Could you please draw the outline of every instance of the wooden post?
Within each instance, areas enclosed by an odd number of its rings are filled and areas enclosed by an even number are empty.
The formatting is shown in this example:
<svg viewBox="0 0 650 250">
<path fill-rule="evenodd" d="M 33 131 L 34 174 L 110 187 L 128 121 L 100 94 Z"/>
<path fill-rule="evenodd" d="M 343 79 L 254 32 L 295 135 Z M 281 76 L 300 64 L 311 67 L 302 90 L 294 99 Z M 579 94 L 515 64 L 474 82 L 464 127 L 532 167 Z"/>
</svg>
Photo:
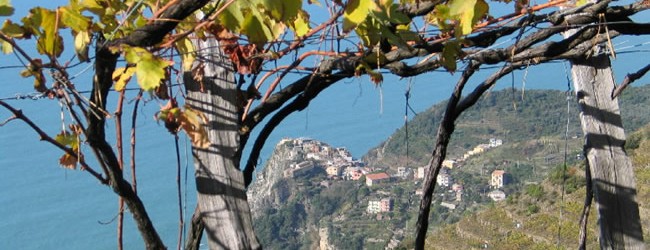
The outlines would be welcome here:
<svg viewBox="0 0 650 250">
<path fill-rule="evenodd" d="M 602 54 L 597 56 L 572 60 L 572 73 L 575 91 L 580 110 L 580 118 L 585 140 L 584 152 L 587 158 L 592 178 L 592 187 L 599 214 L 600 238 L 601 249 L 643 249 L 644 245 L 638 205 L 636 198 L 636 186 L 632 163 L 624 150 L 624 146 L 626 138 L 623 127 L 617 98 L 612 98 L 612 94 L 616 86 L 614 80 L 608 55 Z"/>
<path fill-rule="evenodd" d="M 223 53 L 215 39 L 209 39 L 205 41 L 199 41 L 195 43 L 199 60 L 204 62 L 204 72 L 203 83 L 195 81 L 190 72 L 184 72 L 184 78 L 185 86 L 187 91 L 186 102 L 190 107 L 204 113 L 208 120 L 207 128 L 211 145 L 206 149 L 192 148 L 195 166 L 195 175 L 198 194 L 198 205 L 209 243 L 210 249 L 257 249 L 261 248 L 254 233 L 242 173 L 239 169 L 239 161 L 235 155 L 239 145 L 239 124 L 237 100 L 237 90 L 232 62 Z"/>
</svg>

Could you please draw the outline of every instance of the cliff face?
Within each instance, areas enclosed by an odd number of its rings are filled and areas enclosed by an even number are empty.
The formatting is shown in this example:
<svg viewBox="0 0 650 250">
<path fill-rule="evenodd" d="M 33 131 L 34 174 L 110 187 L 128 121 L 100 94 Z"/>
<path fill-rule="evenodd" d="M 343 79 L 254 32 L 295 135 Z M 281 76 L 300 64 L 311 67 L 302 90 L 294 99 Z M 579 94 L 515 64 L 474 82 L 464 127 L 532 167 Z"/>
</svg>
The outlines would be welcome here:
<svg viewBox="0 0 650 250">
<path fill-rule="evenodd" d="M 267 162 L 263 170 L 257 173 L 256 179 L 251 185 L 247 191 L 248 198 L 254 219 L 258 218 L 263 212 L 270 208 L 277 209 L 292 195 L 292 190 L 290 189 L 288 181 L 284 177 L 284 171 L 288 169 L 291 164 L 299 161 L 298 155 L 291 155 L 292 142 L 288 141 L 283 141 L 277 144 L 271 157 Z"/>
</svg>

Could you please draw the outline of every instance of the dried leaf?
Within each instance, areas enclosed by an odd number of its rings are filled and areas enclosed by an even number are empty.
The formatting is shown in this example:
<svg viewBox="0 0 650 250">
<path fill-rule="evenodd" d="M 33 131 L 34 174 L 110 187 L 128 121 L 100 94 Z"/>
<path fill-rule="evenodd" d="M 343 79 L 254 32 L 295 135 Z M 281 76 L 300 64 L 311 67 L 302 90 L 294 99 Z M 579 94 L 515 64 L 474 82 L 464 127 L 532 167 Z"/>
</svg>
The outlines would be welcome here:
<svg viewBox="0 0 650 250">
<path fill-rule="evenodd" d="M 181 126 L 188 136 L 194 147 L 206 149 L 210 146 L 209 137 L 207 131 L 203 125 L 207 123 L 207 118 L 204 114 L 199 111 L 192 109 L 186 105 L 184 110 L 180 116 L 180 122 Z"/>
</svg>

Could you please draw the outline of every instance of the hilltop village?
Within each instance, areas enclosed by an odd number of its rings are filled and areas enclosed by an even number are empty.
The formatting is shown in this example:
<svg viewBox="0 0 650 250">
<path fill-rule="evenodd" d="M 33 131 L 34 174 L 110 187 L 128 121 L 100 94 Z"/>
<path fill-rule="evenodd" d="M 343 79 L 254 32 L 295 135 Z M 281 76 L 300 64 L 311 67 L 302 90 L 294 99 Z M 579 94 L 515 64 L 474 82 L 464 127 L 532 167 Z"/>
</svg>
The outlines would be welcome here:
<svg viewBox="0 0 650 250">
<path fill-rule="evenodd" d="M 368 187 L 375 187 L 390 184 L 395 184 L 412 181 L 417 184 L 424 179 L 427 167 L 408 168 L 404 167 L 391 168 L 384 166 L 370 166 L 364 162 L 352 157 L 351 153 L 344 147 L 333 147 L 325 143 L 308 138 L 298 138 L 294 139 L 284 138 L 279 144 L 288 148 L 290 159 L 297 159 L 283 171 L 283 178 L 296 178 L 312 176 L 322 173 L 327 177 L 320 180 L 320 185 L 327 188 L 335 182 L 346 181 L 358 182 Z M 455 209 L 458 203 L 463 200 L 463 185 L 455 181 L 451 173 L 454 169 L 463 167 L 465 161 L 475 156 L 502 145 L 503 141 L 497 138 L 491 138 L 487 143 L 478 145 L 465 153 L 462 158 L 445 160 L 436 181 L 439 189 L 445 190 L 449 197 L 443 200 L 440 205 L 449 209 Z M 484 195 L 495 201 L 505 200 L 507 194 L 500 190 L 508 183 L 508 173 L 500 169 L 496 169 L 490 174 L 489 183 L 484 183 L 491 190 Z M 375 214 L 393 211 L 395 199 L 387 192 L 379 192 L 376 198 L 368 200 L 365 211 L 369 214 Z M 419 189 L 415 191 L 415 195 L 422 195 L 422 191 Z M 262 175 L 257 178 L 264 178 Z"/>
</svg>

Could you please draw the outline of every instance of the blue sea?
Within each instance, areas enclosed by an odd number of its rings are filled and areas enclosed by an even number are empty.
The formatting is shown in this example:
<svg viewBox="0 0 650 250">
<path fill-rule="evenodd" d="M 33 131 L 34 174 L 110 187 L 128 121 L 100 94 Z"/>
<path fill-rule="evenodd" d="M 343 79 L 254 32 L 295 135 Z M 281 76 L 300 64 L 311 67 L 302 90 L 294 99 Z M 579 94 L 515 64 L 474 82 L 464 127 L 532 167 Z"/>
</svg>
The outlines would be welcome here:
<svg viewBox="0 0 650 250">
<path fill-rule="evenodd" d="M 22 122 L 13 120 L 0 128 L 0 249 L 114 249 L 116 245 L 116 220 L 118 199 L 111 189 L 102 185 L 85 171 L 63 169 L 57 164 L 62 152 L 45 142 L 39 141 L 38 135 Z M 307 109 L 289 116 L 269 138 L 261 156 L 262 163 L 268 158 L 277 142 L 284 137 L 310 137 L 338 147 L 347 147 L 357 159 L 383 141 L 405 123 L 405 90 L 410 85 L 410 106 L 418 113 L 449 97 L 459 75 L 445 72 L 436 72 L 410 79 L 387 77 L 381 86 L 375 86 L 365 77 L 347 79 L 336 84 L 316 98 Z M 159 233 L 169 248 L 176 247 L 178 230 L 178 209 L 174 139 L 163 126 L 153 120 L 154 112 L 165 103 L 149 100 L 137 110 L 137 160 L 138 192 Z M 500 80 L 495 89 L 510 87 L 533 89 L 567 89 L 564 63 L 553 63 L 542 67 L 532 67 L 527 71 L 519 71 Z M 48 134 L 52 137 L 62 130 L 61 108 L 55 100 L 44 99 L 34 100 L 7 100 L 14 107 L 19 108 Z M 187 211 L 184 217 L 187 222 L 195 206 L 195 198 L 192 161 L 188 159 L 189 143 L 185 138 L 181 138 L 183 201 Z M 18 69 L 2 69 L 0 84 L 0 99 L 33 92 L 31 79 L 18 77 Z M 615 64 L 618 82 L 626 73 L 635 71 L 647 62 L 630 55 L 621 54 Z M 125 218 L 124 244 L 126 249 L 143 249 L 142 241 L 127 210 Z M 81 73 L 75 80 L 78 90 L 89 90 L 92 72 L 84 72 L 79 68 L 72 73 Z M 476 74 L 467 91 L 496 69 L 483 69 Z M 127 125 L 134 105 L 131 101 L 125 108 L 124 120 Z M 15 59 L 1 56 L 0 66 L 16 65 Z M 11 116 L 7 110 L 0 109 L 0 123 Z M 632 46 L 639 43 L 622 40 L 620 46 Z M 112 132 L 114 120 L 108 120 L 107 130 Z M 70 118 L 64 111 L 63 115 L 66 125 L 70 123 Z M 89 160 L 92 166 L 99 170 L 95 161 Z M 136 92 L 129 92 L 128 97 L 133 98 Z M 88 151 L 86 159 L 93 159 Z M 114 105 L 107 110 L 114 111 Z M 128 125 L 125 134 L 128 139 Z"/>
</svg>

